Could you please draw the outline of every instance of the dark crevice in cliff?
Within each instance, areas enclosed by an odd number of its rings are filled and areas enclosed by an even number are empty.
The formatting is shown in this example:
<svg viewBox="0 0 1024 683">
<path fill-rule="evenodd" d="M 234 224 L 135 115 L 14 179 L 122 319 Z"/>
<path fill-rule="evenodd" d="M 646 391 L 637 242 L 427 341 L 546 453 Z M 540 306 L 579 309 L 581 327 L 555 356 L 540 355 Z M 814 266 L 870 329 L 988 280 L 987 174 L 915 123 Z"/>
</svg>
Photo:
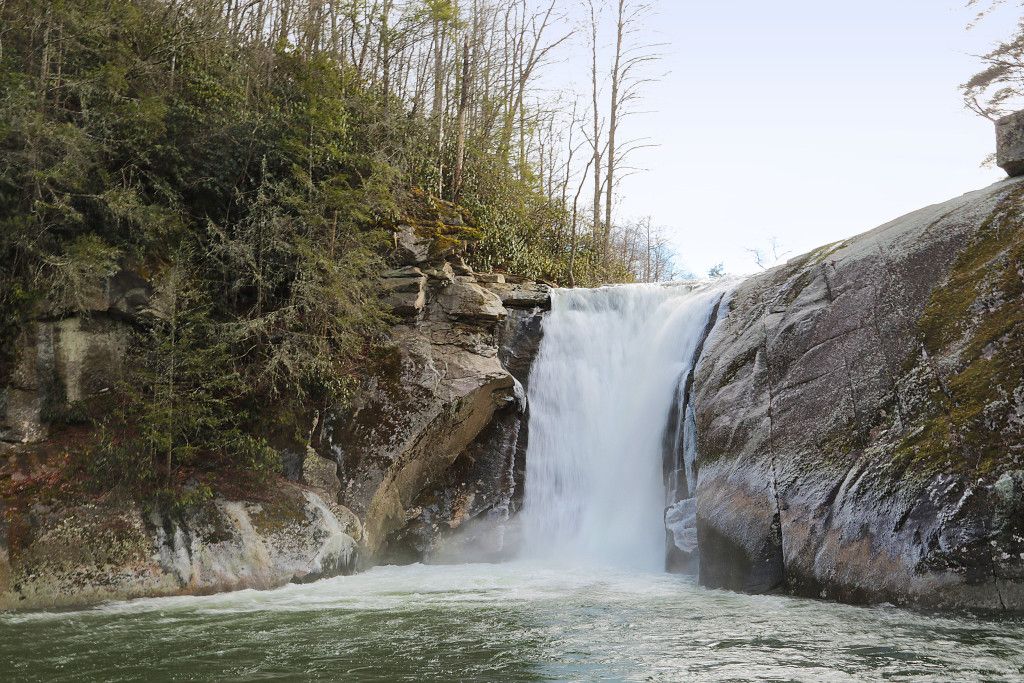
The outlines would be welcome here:
<svg viewBox="0 0 1024 683">
<path fill-rule="evenodd" d="M 690 361 L 689 368 L 677 381 L 682 382 L 682 390 L 678 391 L 671 406 L 663 438 L 663 479 L 666 486 L 677 494 L 667 503 L 671 505 L 688 497 L 696 482 L 688 481 L 684 474 L 682 482 L 674 482 L 678 485 L 672 489 L 672 478 L 678 479 L 680 470 L 685 470 L 685 455 L 683 451 L 683 442 L 686 426 L 687 412 L 692 403 L 693 387 L 697 366 L 701 359 L 706 342 L 718 321 L 721 306 L 726 294 L 722 294 L 715 303 Z M 685 495 L 679 495 L 679 484 L 683 484 Z M 696 480 L 696 463 L 692 474 Z"/>
<path fill-rule="evenodd" d="M 992 561 L 993 587 L 1000 604 L 1001 611 L 1007 611 L 1007 606 L 1003 598 L 999 585 L 999 578 L 994 556 L 993 554 Z"/>
<path fill-rule="evenodd" d="M 826 262 L 821 264 L 821 269 L 823 280 L 825 284 L 828 300 L 830 305 L 836 300 L 832 288 L 828 275 L 828 263 Z"/>
<path fill-rule="evenodd" d="M 720 308 L 725 296 L 723 293 L 718 299 L 713 306 L 699 342 L 696 347 L 690 365 L 690 369 L 685 381 L 682 394 L 683 398 L 680 416 L 680 429 L 685 431 L 685 423 L 687 411 L 690 407 L 692 402 L 693 387 L 697 366 L 701 359 L 706 342 L 718 321 Z M 688 488 L 692 489 L 696 482 L 687 482 Z M 695 480 L 697 476 L 696 461 L 693 472 Z"/>
<path fill-rule="evenodd" d="M 781 563 L 780 583 L 785 586 L 787 571 L 784 550 L 784 538 L 781 497 L 779 493 L 777 456 L 775 446 L 773 415 L 774 395 L 772 386 L 771 367 L 768 351 L 768 345 L 767 326 L 762 318 L 763 348 L 766 376 L 766 385 L 768 396 L 767 416 L 768 420 L 768 444 L 771 468 L 771 485 L 775 503 L 775 513 L 772 526 L 777 529 L 778 544 Z"/>
<path fill-rule="evenodd" d="M 851 401 L 851 407 L 856 428 L 856 444 L 863 447 L 867 439 L 867 431 L 864 418 L 858 404 L 856 392 L 850 368 L 849 361 L 844 352 L 843 361 L 848 393 Z"/>
</svg>

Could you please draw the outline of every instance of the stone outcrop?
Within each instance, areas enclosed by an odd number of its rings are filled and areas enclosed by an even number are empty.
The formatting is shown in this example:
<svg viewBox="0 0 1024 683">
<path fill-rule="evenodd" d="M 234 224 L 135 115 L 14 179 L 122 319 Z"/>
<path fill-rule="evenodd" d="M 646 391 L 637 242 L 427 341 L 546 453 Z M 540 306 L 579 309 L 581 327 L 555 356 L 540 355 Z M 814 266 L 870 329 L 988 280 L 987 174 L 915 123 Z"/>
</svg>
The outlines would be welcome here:
<svg viewBox="0 0 1024 683">
<path fill-rule="evenodd" d="M 23 444 L 40 442 L 48 437 L 50 423 L 58 422 L 84 400 L 112 389 L 121 374 L 130 328 L 148 301 L 150 286 L 135 272 L 124 270 L 104 279 L 84 297 L 85 310 L 69 316 L 54 315 L 31 323 L 23 329 L 15 343 L 15 363 L 11 376 L 0 385 L 0 442 Z"/>
<path fill-rule="evenodd" d="M 525 395 L 522 388 L 539 341 L 541 311 L 550 306 L 548 287 L 522 279 L 510 284 L 502 273 L 475 273 L 456 252 L 450 253 L 430 242 L 416 251 L 399 246 L 395 259 L 404 265 L 381 278 L 400 323 L 392 327 L 391 346 L 368 370 L 356 404 L 345 410 L 327 411 L 314 442 L 318 453 L 336 462 L 341 485 L 337 500 L 363 519 L 366 553 L 376 561 L 413 561 L 430 557 L 445 538 L 464 527 L 465 522 L 490 517 L 503 524 L 514 509 L 517 491 L 525 466 Z M 396 239 L 401 244 L 404 228 L 399 227 Z"/>
<path fill-rule="evenodd" d="M 1012 177 L 1024 175 L 1024 111 L 1020 111 L 1002 118 L 996 122 L 997 144 L 997 152 L 996 159 L 997 165 L 1003 169 Z"/>
<path fill-rule="evenodd" d="M 704 585 L 759 592 L 773 590 L 846 601 L 1024 610 L 1024 182 L 1010 180 L 909 215 L 854 238 L 822 248 L 739 284 L 707 341 L 696 372 L 695 397 L 698 444 L 696 518 L 700 549 L 700 580 Z"/>
<path fill-rule="evenodd" d="M 490 422 L 456 458 L 448 469 L 426 485 L 413 502 L 409 522 L 389 538 L 388 558 L 397 561 L 497 561 L 510 558 L 516 549 L 515 525 L 510 521 L 520 508 L 524 489 L 526 453 L 528 438 L 528 406 L 524 400 L 530 369 L 538 351 L 542 334 L 541 325 L 544 313 L 540 308 L 524 309 L 510 308 L 495 332 L 498 362 L 518 383 L 513 392 L 516 400 L 498 409 Z"/>
<path fill-rule="evenodd" d="M 0 547 L 0 610 L 80 607 L 106 601 L 143 597 L 202 594 L 249 588 L 263 589 L 351 572 L 356 565 L 358 523 L 349 512 L 322 499 L 317 493 L 290 485 L 274 492 L 273 498 L 261 502 L 218 499 L 206 503 L 187 515 L 146 513 L 133 504 L 115 501 L 72 504 L 56 507 L 40 503 L 19 511 L 6 510 L 10 521 Z"/>
<path fill-rule="evenodd" d="M 399 323 L 391 329 L 391 345 L 366 372 L 357 403 L 343 410 L 328 410 L 314 438 L 316 452 L 336 463 L 340 481 L 338 500 L 363 520 L 366 554 L 375 561 L 413 561 L 431 557 L 449 536 L 464 531 L 468 520 L 492 519 L 500 527 L 516 507 L 525 468 L 525 383 L 539 342 L 541 315 L 551 306 L 548 286 L 501 273 L 475 273 L 462 256 L 474 232 L 456 206 L 431 198 L 422 198 L 423 208 L 395 228 L 394 270 L 383 273 L 382 283 Z M 499 539 L 493 553 L 502 552 L 501 531 L 493 529 L 483 535 Z"/>
</svg>

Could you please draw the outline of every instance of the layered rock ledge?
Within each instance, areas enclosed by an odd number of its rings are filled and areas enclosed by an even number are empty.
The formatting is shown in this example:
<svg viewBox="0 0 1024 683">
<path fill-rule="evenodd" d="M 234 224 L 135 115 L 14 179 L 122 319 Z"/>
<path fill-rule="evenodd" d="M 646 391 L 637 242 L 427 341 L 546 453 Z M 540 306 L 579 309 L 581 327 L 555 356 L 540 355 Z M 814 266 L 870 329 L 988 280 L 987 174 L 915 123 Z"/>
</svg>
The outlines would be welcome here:
<svg viewBox="0 0 1024 683">
<path fill-rule="evenodd" d="M 293 582 L 304 582 L 354 571 L 357 556 L 358 522 L 351 514 L 323 500 L 316 492 L 288 485 L 263 502 L 216 499 L 186 514 L 172 515 L 146 511 L 130 501 L 106 501 L 56 507 L 38 503 L 6 524 L 0 560 L 0 610 L 45 609 L 80 607 L 107 601 L 146 597 L 204 594 L 250 588 L 267 589 Z"/>
<path fill-rule="evenodd" d="M 364 522 L 367 561 L 407 562 L 441 557 L 474 522 L 473 545 L 481 557 L 498 557 L 505 551 L 501 529 L 521 497 L 526 445 L 525 385 L 540 339 L 540 320 L 550 305 L 549 286 L 501 273 L 475 273 L 460 256 L 461 249 L 445 250 L 411 226 L 400 226 L 395 233 L 397 268 L 384 274 L 382 280 L 399 323 L 392 328 L 391 345 L 367 371 L 358 402 L 346 409 L 325 414 L 315 440 L 316 452 L 336 463 L 341 485 L 337 501 L 354 511 Z"/>
</svg>

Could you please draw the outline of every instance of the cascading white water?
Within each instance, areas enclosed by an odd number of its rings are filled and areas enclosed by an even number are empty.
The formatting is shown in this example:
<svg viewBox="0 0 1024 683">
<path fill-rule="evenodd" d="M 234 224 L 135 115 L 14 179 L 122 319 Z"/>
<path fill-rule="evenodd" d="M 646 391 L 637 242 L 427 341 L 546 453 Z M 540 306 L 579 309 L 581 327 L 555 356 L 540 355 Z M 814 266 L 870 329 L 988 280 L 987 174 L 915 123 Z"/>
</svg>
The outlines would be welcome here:
<svg viewBox="0 0 1024 683">
<path fill-rule="evenodd" d="M 722 287 L 710 284 L 675 283 L 660 285 L 628 285 L 590 289 L 560 289 L 552 291 L 552 309 L 544 322 L 541 346 L 531 374 L 529 393 L 530 414 L 525 497 L 522 516 L 524 556 L 661 571 L 665 560 L 663 437 L 676 391 L 702 339 L 715 304 L 722 296 Z"/>
</svg>

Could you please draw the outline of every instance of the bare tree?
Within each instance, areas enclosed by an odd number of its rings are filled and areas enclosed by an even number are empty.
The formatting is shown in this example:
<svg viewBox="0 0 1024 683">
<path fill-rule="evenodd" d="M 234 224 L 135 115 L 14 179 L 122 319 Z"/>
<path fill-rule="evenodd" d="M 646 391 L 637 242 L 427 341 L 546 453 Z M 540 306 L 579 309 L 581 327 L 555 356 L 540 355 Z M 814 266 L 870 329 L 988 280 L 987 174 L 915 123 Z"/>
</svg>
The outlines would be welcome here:
<svg viewBox="0 0 1024 683">
<path fill-rule="evenodd" d="M 773 236 L 769 239 L 766 247 L 745 248 L 745 251 L 750 254 L 757 266 L 763 270 L 766 270 L 780 263 L 790 252 L 789 250 L 785 251 L 781 251 L 782 246 L 778 238 Z"/>
<path fill-rule="evenodd" d="M 967 108 L 984 117 L 994 120 L 1021 107 L 1024 102 L 1024 15 L 1018 19 L 1014 34 L 987 53 L 977 56 L 985 67 L 960 87 Z M 968 0 L 967 6 L 980 9 L 969 29 L 999 7 L 1011 4 L 1024 8 L 1024 0 Z"/>
<path fill-rule="evenodd" d="M 614 194 L 620 170 L 619 166 L 629 154 L 639 148 L 638 141 L 632 140 L 623 143 L 618 140 L 619 127 L 623 119 L 633 112 L 632 106 L 639 99 L 643 85 L 651 83 L 654 79 L 644 74 L 644 67 L 660 58 L 657 49 L 661 46 L 642 40 L 644 23 L 654 9 L 653 3 L 642 0 L 617 0 L 615 32 L 615 48 L 611 73 L 611 91 L 609 113 L 605 190 L 605 210 L 604 225 L 611 226 L 613 218 Z"/>
<path fill-rule="evenodd" d="M 608 240 L 607 227 L 602 229 L 601 221 L 602 165 L 604 149 L 602 145 L 602 128 L 599 99 L 600 98 L 598 58 L 599 13 L 593 0 L 587 0 L 590 12 L 590 26 L 589 43 L 591 55 L 592 132 L 591 138 L 593 182 L 593 236 L 595 244 L 602 244 L 602 258 L 606 260 Z"/>
</svg>

